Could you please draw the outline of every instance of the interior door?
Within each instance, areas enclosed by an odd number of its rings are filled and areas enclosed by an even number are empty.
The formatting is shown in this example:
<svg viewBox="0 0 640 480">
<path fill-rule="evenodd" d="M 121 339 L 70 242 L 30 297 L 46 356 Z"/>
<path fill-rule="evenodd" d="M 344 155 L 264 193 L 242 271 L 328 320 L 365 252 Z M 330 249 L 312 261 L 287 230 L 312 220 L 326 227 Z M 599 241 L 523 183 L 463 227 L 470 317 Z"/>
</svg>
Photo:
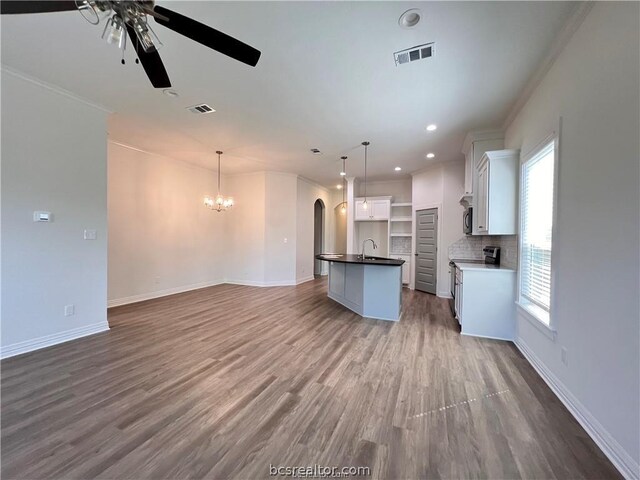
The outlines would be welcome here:
<svg viewBox="0 0 640 480">
<path fill-rule="evenodd" d="M 429 293 L 436 294 L 437 268 L 437 208 L 418 210 L 416 213 L 416 248 L 415 289 Z"/>
</svg>

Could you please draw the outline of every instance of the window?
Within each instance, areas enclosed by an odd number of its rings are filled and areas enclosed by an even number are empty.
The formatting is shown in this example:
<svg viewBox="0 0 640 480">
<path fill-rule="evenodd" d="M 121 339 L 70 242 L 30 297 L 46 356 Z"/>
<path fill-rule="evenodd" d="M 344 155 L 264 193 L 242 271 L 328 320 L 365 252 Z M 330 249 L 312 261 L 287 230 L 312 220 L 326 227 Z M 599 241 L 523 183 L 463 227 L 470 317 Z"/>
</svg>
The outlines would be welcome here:
<svg viewBox="0 0 640 480">
<path fill-rule="evenodd" d="M 555 141 L 549 141 L 531 155 L 522 165 L 522 172 L 520 200 L 521 211 L 520 234 L 519 304 L 537 319 L 547 326 L 550 326 L 552 233 L 554 206 L 554 185 Z"/>
</svg>

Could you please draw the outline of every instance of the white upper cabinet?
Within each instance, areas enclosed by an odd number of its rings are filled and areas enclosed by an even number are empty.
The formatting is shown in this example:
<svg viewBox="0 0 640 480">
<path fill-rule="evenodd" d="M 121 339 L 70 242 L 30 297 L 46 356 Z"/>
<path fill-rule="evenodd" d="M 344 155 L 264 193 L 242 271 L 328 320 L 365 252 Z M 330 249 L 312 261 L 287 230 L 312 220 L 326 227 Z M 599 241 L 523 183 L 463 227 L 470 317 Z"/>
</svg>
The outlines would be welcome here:
<svg viewBox="0 0 640 480">
<path fill-rule="evenodd" d="M 390 197 L 383 199 L 367 198 L 367 209 L 364 208 L 364 199 L 355 199 L 355 221 L 388 221 L 390 217 Z"/>
<path fill-rule="evenodd" d="M 491 150 L 498 150 L 504 148 L 503 134 L 499 131 L 483 131 L 479 132 L 470 132 L 465 139 L 462 152 L 465 154 L 465 172 L 464 197 L 472 196 L 477 188 L 477 171 L 480 160 L 485 152 Z"/>
<path fill-rule="evenodd" d="M 498 150 L 485 152 L 481 158 L 477 168 L 477 187 L 474 196 L 475 209 L 473 213 L 474 234 L 487 235 L 505 235 L 517 233 L 517 176 L 519 160 L 519 150 Z"/>
</svg>

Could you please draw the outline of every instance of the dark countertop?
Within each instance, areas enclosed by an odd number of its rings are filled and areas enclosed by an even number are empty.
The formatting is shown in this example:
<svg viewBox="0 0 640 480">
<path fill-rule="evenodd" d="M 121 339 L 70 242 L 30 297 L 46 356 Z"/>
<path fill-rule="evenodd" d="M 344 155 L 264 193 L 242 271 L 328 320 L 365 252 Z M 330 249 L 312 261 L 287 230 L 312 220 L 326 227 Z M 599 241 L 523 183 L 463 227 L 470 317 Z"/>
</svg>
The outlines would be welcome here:
<svg viewBox="0 0 640 480">
<path fill-rule="evenodd" d="M 325 254 L 320 254 L 315 257 L 318 260 L 342 263 L 359 264 L 381 265 L 386 266 L 400 266 L 406 261 L 402 260 L 380 257 L 366 256 L 365 259 L 360 258 L 360 255 L 354 254 L 334 254 L 329 253 Z"/>
</svg>

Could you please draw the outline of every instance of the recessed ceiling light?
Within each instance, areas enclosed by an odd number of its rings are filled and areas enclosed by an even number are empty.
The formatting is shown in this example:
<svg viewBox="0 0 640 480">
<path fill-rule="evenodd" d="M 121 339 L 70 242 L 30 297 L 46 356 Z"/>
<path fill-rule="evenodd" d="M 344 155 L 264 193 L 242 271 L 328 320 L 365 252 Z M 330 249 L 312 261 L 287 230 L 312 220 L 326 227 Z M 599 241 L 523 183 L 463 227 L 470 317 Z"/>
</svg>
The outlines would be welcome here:
<svg viewBox="0 0 640 480">
<path fill-rule="evenodd" d="M 401 171 L 401 167 L 395 167 L 395 171 Z"/>
<path fill-rule="evenodd" d="M 337 184 L 339 185 L 336 185 L 336 188 L 340 190 L 341 189 L 343 188 L 341 184 Z"/>
<path fill-rule="evenodd" d="M 426 158 L 431 159 L 435 157 L 435 154 L 433 153 L 428 153 L 426 156 Z"/>
<path fill-rule="evenodd" d="M 346 176 L 346 172 L 340 172 L 340 176 Z"/>
<path fill-rule="evenodd" d="M 166 95 L 173 98 L 177 97 L 180 95 L 175 90 L 169 89 L 164 89 L 163 92 Z"/>
<path fill-rule="evenodd" d="M 315 155 L 321 155 L 321 151 L 320 150 L 316 148 L 313 148 L 309 150 Z"/>
<path fill-rule="evenodd" d="M 431 124 L 426 127 L 427 132 L 428 131 L 435 131 L 437 129 L 437 125 L 433 124 Z"/>
<path fill-rule="evenodd" d="M 398 21 L 399 26 L 406 29 L 415 27 L 421 19 L 422 14 L 420 10 L 416 8 L 405 11 L 401 16 Z"/>
</svg>

